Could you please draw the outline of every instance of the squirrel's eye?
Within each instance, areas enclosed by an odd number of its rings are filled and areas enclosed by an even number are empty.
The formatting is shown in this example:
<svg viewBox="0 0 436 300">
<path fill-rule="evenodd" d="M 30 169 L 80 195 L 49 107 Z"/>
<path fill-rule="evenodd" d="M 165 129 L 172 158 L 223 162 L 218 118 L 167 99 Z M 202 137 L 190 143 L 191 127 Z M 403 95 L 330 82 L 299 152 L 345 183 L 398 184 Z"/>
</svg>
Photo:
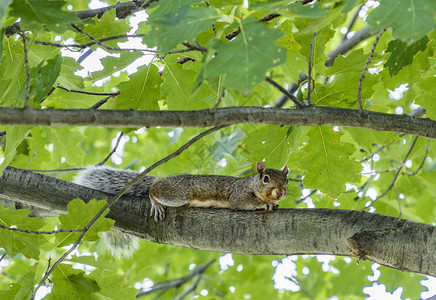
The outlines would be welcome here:
<svg viewBox="0 0 436 300">
<path fill-rule="evenodd" d="M 263 180 L 264 183 L 268 183 L 269 181 L 269 177 L 267 176 L 265 176 Z"/>
<path fill-rule="evenodd" d="M 287 185 L 289 183 L 289 179 L 287 179 L 286 182 Z"/>
</svg>

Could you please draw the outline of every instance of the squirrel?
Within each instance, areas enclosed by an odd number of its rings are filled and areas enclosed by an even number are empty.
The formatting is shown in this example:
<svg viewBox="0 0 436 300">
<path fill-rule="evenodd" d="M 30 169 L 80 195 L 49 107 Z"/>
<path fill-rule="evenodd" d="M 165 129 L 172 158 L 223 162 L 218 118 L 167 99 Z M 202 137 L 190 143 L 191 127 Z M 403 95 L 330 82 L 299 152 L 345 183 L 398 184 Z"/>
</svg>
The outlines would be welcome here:
<svg viewBox="0 0 436 300">
<path fill-rule="evenodd" d="M 175 207 L 185 206 L 211 208 L 227 208 L 235 210 L 253 210 L 262 209 L 270 211 L 278 208 L 277 202 L 287 196 L 287 189 L 289 168 L 285 166 L 283 170 L 267 169 L 261 161 L 256 163 L 257 174 L 246 177 L 239 177 L 216 175 L 191 175 L 185 174 L 166 177 L 156 177 L 148 175 L 140 182 L 130 188 L 125 194 L 140 196 L 148 193 L 151 203 L 150 215 L 158 222 L 165 218 L 165 210 L 166 206 Z M 140 174 L 136 171 L 119 169 L 103 166 L 91 166 L 79 172 L 74 181 L 77 184 L 112 194 L 119 192 L 122 188 Z M 136 250 L 137 240 L 113 230 L 105 235 L 106 244 L 114 256 L 121 256 L 117 253 L 127 253 Z"/>
</svg>

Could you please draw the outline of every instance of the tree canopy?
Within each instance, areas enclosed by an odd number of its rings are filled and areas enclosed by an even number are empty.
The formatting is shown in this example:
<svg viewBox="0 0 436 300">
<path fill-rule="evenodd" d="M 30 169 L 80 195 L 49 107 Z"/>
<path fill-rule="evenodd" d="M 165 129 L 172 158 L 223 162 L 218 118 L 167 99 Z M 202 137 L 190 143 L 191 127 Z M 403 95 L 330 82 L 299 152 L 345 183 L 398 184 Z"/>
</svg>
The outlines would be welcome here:
<svg viewBox="0 0 436 300">
<path fill-rule="evenodd" d="M 106 1 L 97 8 L 94 0 L 1 0 L 0 9 L 0 196 L 0 299 L 42 298 L 47 299 L 125 299 L 150 295 L 165 298 L 203 297 L 213 299 L 273 299 L 281 297 L 294 299 L 361 298 L 381 288 L 404 298 L 433 297 L 429 276 L 436 276 L 435 194 L 436 190 L 436 109 L 435 0 L 385 0 L 381 1 L 345 0 L 296 1 L 274 0 L 175 0 Z M 149 198 L 113 197 L 70 183 L 79 169 L 97 163 L 148 172 L 156 177 L 187 173 L 244 176 L 255 174 L 255 162 L 262 161 L 270 168 L 289 167 L 289 192 L 276 212 L 244 212 L 221 209 L 173 208 L 161 224 L 148 217 Z M 101 233 L 114 227 L 145 239 L 132 257 L 115 258 L 107 253 Z"/>
</svg>

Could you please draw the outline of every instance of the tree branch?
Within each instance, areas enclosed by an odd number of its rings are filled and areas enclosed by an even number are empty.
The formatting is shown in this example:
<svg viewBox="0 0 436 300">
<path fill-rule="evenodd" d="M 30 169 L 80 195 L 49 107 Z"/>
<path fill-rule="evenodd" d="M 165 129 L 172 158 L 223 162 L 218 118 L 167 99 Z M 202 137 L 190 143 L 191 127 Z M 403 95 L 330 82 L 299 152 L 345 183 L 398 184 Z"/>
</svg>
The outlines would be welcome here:
<svg viewBox="0 0 436 300">
<path fill-rule="evenodd" d="M 56 126 L 60 127 L 69 126 L 132 127 L 203 127 L 238 124 L 242 123 L 259 124 L 291 125 L 296 126 L 344 126 L 371 129 L 379 131 L 386 131 L 401 132 L 425 137 L 436 138 L 436 121 L 426 118 L 417 118 L 407 115 L 396 115 L 369 111 L 365 111 L 365 118 L 360 117 L 357 110 L 339 108 L 314 106 L 301 109 L 268 108 L 260 107 L 234 107 L 218 108 L 212 115 L 208 109 L 193 111 L 149 111 L 127 110 L 90 110 L 86 109 L 64 110 L 27 109 L 0 107 L 0 124 L 9 125 Z"/>
<path fill-rule="evenodd" d="M 157 224 L 148 214 L 151 205 L 148 197 L 143 198 L 128 196 L 123 196 L 110 210 L 108 217 L 115 219 L 117 228 L 152 242 L 176 245 L 205 250 L 257 255 L 324 254 L 349 256 L 351 250 L 361 249 L 353 254 L 357 257 L 397 269 L 434 276 L 436 275 L 436 227 L 402 219 L 364 212 L 333 209 L 280 209 L 274 212 L 256 211 L 235 211 L 224 209 L 208 209 L 183 207 L 177 208 L 168 207 L 166 218 Z M 107 199 L 114 196 L 105 193 L 28 171 L 7 167 L 0 179 L 0 199 L 21 202 L 59 212 L 66 212 L 68 200 L 79 197 L 85 200 L 96 199 Z M 356 244 L 349 246 L 349 238 L 355 239 Z"/>
</svg>

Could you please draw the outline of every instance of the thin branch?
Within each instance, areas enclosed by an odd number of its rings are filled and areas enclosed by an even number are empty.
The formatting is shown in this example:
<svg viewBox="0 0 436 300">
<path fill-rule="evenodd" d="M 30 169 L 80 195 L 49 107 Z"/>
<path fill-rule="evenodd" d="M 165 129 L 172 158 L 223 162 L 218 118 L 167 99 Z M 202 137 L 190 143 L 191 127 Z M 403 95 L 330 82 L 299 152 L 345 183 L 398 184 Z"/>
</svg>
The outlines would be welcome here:
<svg viewBox="0 0 436 300">
<path fill-rule="evenodd" d="M 402 168 L 400 168 L 399 168 L 394 177 L 392 182 L 386 191 L 375 199 L 376 200 L 371 201 L 368 206 L 361 210 L 364 210 L 371 206 L 372 204 L 378 200 L 386 195 L 392 188 L 394 186 L 399 174 L 400 174 Z M 412 144 L 403 161 L 401 165 L 401 167 L 405 164 L 411 152 L 415 145 L 418 138 L 418 136 L 416 136 L 412 143 Z"/>
<path fill-rule="evenodd" d="M 305 200 L 318 191 L 319 190 L 315 189 L 311 191 L 309 195 L 308 193 L 308 195 L 297 200 L 297 198 L 294 202 L 297 204 L 299 204 Z"/>
<path fill-rule="evenodd" d="M 180 300 L 181 300 L 191 293 L 195 291 L 202 277 L 201 275 L 198 275 L 191 286 L 183 292 L 180 296 L 175 299 Z"/>
<path fill-rule="evenodd" d="M 120 197 L 128 190 L 133 186 L 142 180 L 152 170 L 162 164 L 178 156 L 179 155 L 197 141 L 209 134 L 226 127 L 227 126 L 218 126 L 207 130 L 199 134 L 193 138 L 177 150 L 171 154 L 166 157 L 155 163 L 140 174 L 122 189 L 111 199 L 107 203 L 92 219 L 82 230 L 81 234 L 73 245 L 60 257 L 46 273 L 41 280 L 37 285 L 32 294 L 31 299 L 34 299 L 37 291 L 44 283 L 60 263 L 71 253 L 76 249 L 83 239 L 86 234 L 92 226 Z"/>
<path fill-rule="evenodd" d="M 120 91 L 118 91 L 114 93 L 107 93 L 93 92 L 89 92 L 85 91 L 77 90 L 68 89 L 59 85 L 55 88 L 58 88 L 64 90 L 68 92 L 84 94 L 89 95 L 105 96 L 114 97 L 119 95 L 120 93 Z"/>
<path fill-rule="evenodd" d="M 398 206 L 399 214 L 398 218 L 401 218 L 402 214 L 401 202 L 400 199 L 399 194 L 397 190 L 396 186 L 392 187 L 394 188 L 397 198 Z"/>
<path fill-rule="evenodd" d="M 209 50 L 208 49 L 198 44 L 197 45 L 193 45 L 187 42 L 183 42 L 182 45 L 184 45 L 188 50 L 192 50 L 199 51 L 203 53 L 205 53 Z"/>
<path fill-rule="evenodd" d="M 24 108 L 28 108 L 29 106 L 29 102 L 30 82 L 31 78 L 28 60 L 28 52 L 26 38 L 24 32 L 17 30 L 17 32 L 21 37 L 23 42 L 24 56 L 24 60 L 26 72 L 26 82 L 25 97 Z"/>
<path fill-rule="evenodd" d="M 348 39 L 342 43 L 335 49 L 327 55 L 330 58 L 325 62 L 325 66 L 329 67 L 333 65 L 335 60 L 338 55 L 343 54 L 354 48 L 355 46 L 364 40 L 372 36 L 371 31 L 370 33 L 371 29 L 369 26 L 365 28 L 356 33 L 352 38 Z"/>
<path fill-rule="evenodd" d="M 291 94 L 293 95 L 298 89 L 302 82 L 306 81 L 308 77 L 307 76 L 305 73 L 300 73 L 299 75 L 299 79 L 297 83 L 293 82 L 293 84 L 292 82 L 288 89 L 289 94 Z M 283 107 L 289 99 L 287 95 L 283 94 L 274 104 L 274 107 Z"/>
<path fill-rule="evenodd" d="M 304 106 L 305 105 L 296 98 L 296 97 L 283 87 L 276 82 L 271 78 L 266 76 L 265 81 L 269 83 L 285 95 L 292 101 L 295 103 L 298 108 L 303 108 Z"/>
<path fill-rule="evenodd" d="M 82 229 L 76 229 L 78 230 L 70 229 L 63 229 L 48 231 L 47 231 L 27 230 L 13 227 L 10 227 L 0 224 L 0 228 L 11 231 L 16 231 L 25 233 L 38 234 L 50 234 L 65 233 L 78 232 L 82 232 Z"/>
<path fill-rule="evenodd" d="M 3 260 L 6 255 L 6 251 L 0 258 L 0 262 Z M 1 267 L 0 270 L 1 272 Z"/>
<path fill-rule="evenodd" d="M 316 36 L 316 32 L 314 32 L 310 46 L 310 50 L 308 62 L 308 101 L 308 105 L 310 106 L 312 105 L 311 96 L 311 92 L 312 90 L 311 85 L 312 77 L 311 79 L 312 67 L 312 60 L 313 52 Z"/>
<path fill-rule="evenodd" d="M 84 49 L 96 44 L 99 44 L 95 41 L 92 41 L 88 43 L 84 44 L 64 44 L 54 43 L 42 41 L 36 41 L 33 43 L 46 46 L 50 46 L 60 48 L 73 48 Z M 144 36 L 144 34 L 127 34 L 125 35 L 121 35 L 109 37 L 98 40 L 98 41 L 102 42 L 120 39 L 129 38 L 140 38 Z M 156 50 L 148 49 L 141 50 L 155 53 L 157 52 Z"/>
<path fill-rule="evenodd" d="M 188 281 L 195 276 L 203 274 L 209 267 L 211 265 L 216 261 L 216 259 L 212 259 L 209 263 L 205 265 L 201 265 L 197 268 L 187 275 L 176 279 L 169 280 L 164 282 L 158 283 L 155 285 L 150 289 L 146 291 L 140 292 L 136 295 L 136 298 L 138 298 L 152 293 L 161 290 L 166 290 L 179 287 Z"/>
<path fill-rule="evenodd" d="M 159 0 L 135 0 L 137 1 L 120 2 L 115 5 L 105 7 L 97 9 L 78 11 L 75 12 L 78 17 L 83 20 L 92 18 L 96 16 L 99 18 L 101 18 L 105 12 L 111 10 L 115 9 L 117 18 L 123 19 L 141 10 L 147 9 L 153 2 L 157 2 Z"/>
<path fill-rule="evenodd" d="M 116 142 L 113 148 L 110 153 L 106 156 L 104 160 L 97 164 L 97 166 L 99 166 L 104 165 L 107 161 L 117 149 L 122 138 L 124 134 L 124 132 L 122 131 L 120 131 Z"/>
<path fill-rule="evenodd" d="M 222 100 L 223 97 L 224 99 L 225 93 L 225 86 L 224 88 L 223 86 L 222 91 L 218 99 L 217 100 L 217 101 L 213 108 L 210 109 L 210 113 L 214 114 L 216 110 L 219 106 Z"/>
<path fill-rule="evenodd" d="M 387 29 L 388 28 L 384 28 L 377 36 L 373 44 L 367 60 L 361 74 L 360 78 L 358 82 L 357 95 L 357 100 L 359 107 L 359 115 L 362 116 L 363 114 L 363 107 L 361 97 L 361 91 L 362 83 L 364 79 L 367 69 L 371 61 L 375 51 L 375 49 L 378 43 L 381 36 Z"/>
<path fill-rule="evenodd" d="M 95 43 L 107 50 L 114 51 L 129 51 L 137 52 L 148 51 L 148 49 L 144 49 L 128 48 L 111 47 L 104 44 L 99 40 L 93 37 L 89 34 L 84 31 L 77 26 L 75 24 L 71 23 L 71 26 L 78 31 L 89 38 L 90 39 Z"/>
<path fill-rule="evenodd" d="M 423 159 L 420 165 L 415 172 L 411 173 L 402 172 L 403 175 L 412 176 L 416 175 L 423 167 L 428 156 L 429 148 L 431 139 L 428 139 L 428 142 L 426 147 L 426 151 Z"/>
<path fill-rule="evenodd" d="M 357 19 L 362 8 L 365 4 L 361 4 L 357 9 L 352 18 L 350 22 L 344 35 L 343 36 L 341 44 L 342 43 L 343 43 L 349 38 L 347 37 L 355 23 Z"/>
<path fill-rule="evenodd" d="M 266 22 L 278 17 L 282 15 L 276 13 L 272 13 L 258 20 L 260 22 Z M 225 35 L 225 38 L 229 40 L 233 39 L 234 38 L 241 33 L 241 29 L 239 27 L 238 29 L 231 32 Z"/>
<path fill-rule="evenodd" d="M 108 96 L 99 101 L 89 108 L 90 109 L 96 109 L 103 105 L 104 104 L 110 99 L 114 96 Z"/>
<path fill-rule="evenodd" d="M 38 150 L 38 146 L 36 146 L 35 150 L 32 156 L 29 160 L 25 167 L 23 168 L 26 169 L 27 169 L 27 168 L 30 164 L 31 162 L 34 158 L 35 157 Z"/>
</svg>

